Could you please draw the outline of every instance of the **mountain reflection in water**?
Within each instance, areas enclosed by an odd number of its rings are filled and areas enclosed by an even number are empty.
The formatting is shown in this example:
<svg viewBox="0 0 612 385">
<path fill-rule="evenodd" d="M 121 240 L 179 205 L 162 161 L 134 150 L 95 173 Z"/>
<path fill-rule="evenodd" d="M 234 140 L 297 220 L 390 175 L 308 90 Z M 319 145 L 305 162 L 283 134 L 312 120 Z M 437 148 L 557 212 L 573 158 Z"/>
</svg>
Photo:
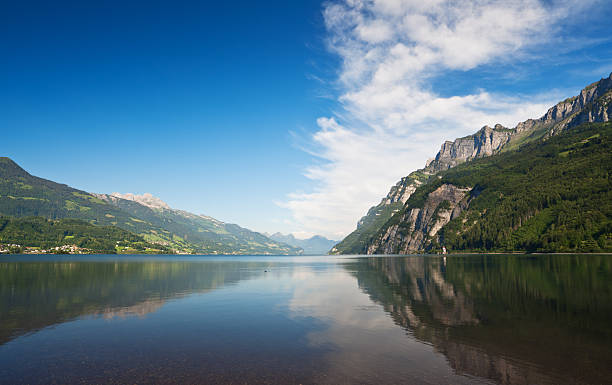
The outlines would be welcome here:
<svg viewBox="0 0 612 385">
<path fill-rule="evenodd" d="M 354 257 L 237 257 L 193 258 L 165 257 L 0 257 L 0 383 L 283 383 L 412 383 L 453 384 L 466 383 L 539 384 L 610 383 L 612 372 L 612 256 L 526 256 L 478 255 L 474 256 Z"/>
<path fill-rule="evenodd" d="M 448 358 L 450 364 L 457 372 L 490 379 L 503 384 L 566 383 L 611 383 L 612 376 L 612 256 L 579 256 L 562 255 L 524 256 L 474 255 L 443 258 L 401 257 L 369 258 L 358 260 L 358 266 L 350 266 L 352 274 L 357 277 L 360 287 L 369 294 L 372 300 L 383 305 L 396 324 L 418 339 L 431 344 Z"/>
<path fill-rule="evenodd" d="M 160 308 L 167 300 L 196 292 L 203 293 L 259 275 L 268 264 L 259 262 L 247 263 L 242 262 L 212 261 L 205 263 L 193 263 L 187 260 L 165 260 L 161 263 L 155 260 L 121 259 L 107 262 L 103 259 L 71 258 L 44 257 L 22 262 L 0 262 L 0 344 L 19 335 L 78 317 L 102 315 L 106 318 L 121 317 L 133 315 L 143 316 Z"/>
</svg>

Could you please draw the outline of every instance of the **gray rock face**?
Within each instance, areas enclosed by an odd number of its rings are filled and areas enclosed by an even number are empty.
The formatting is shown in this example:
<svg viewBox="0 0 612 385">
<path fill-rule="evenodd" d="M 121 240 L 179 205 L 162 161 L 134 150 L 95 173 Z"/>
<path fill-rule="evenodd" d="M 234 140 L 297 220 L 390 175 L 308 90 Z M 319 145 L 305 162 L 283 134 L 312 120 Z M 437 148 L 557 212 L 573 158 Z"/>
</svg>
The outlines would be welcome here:
<svg viewBox="0 0 612 385">
<path fill-rule="evenodd" d="M 161 198 L 156 197 L 149 193 L 144 193 L 143 195 L 139 195 L 131 193 L 127 193 L 123 194 L 116 192 L 109 194 L 113 197 L 128 200 L 134 201 L 148 207 L 155 209 L 170 209 L 169 205 L 160 199 Z"/>
<path fill-rule="evenodd" d="M 459 215 L 468 205 L 469 193 L 472 188 L 461 188 L 448 184 L 444 184 L 429 194 L 422 208 L 413 208 L 405 212 L 399 219 L 398 223 L 390 226 L 368 247 L 367 254 L 374 254 L 381 253 L 388 254 L 410 254 L 424 249 L 433 240 L 437 240 L 437 232 L 452 219 Z"/>
<path fill-rule="evenodd" d="M 424 169 L 432 173 L 448 169 L 469 160 L 494 154 L 502 150 L 506 144 L 533 133 L 539 129 L 548 129 L 548 135 L 553 135 L 561 131 L 586 122 L 607 122 L 612 112 L 612 72 L 609 77 L 601 80 L 584 88 L 579 95 L 567 99 L 550 108 L 540 119 L 529 119 L 518 124 L 512 129 L 506 128 L 498 124 L 494 127 L 484 126 L 475 134 L 444 143 L 433 161 L 428 164 Z"/>
<path fill-rule="evenodd" d="M 551 129 L 550 135 L 553 135 L 563 130 L 572 128 L 586 122 L 605 122 L 609 121 L 612 114 L 612 73 L 609 78 L 604 79 L 583 89 L 580 95 L 573 98 L 573 105 L 572 113 L 567 115 L 567 117 Z"/>
<path fill-rule="evenodd" d="M 406 177 L 399 181 L 390 191 L 383 201 L 384 204 L 390 204 L 398 202 L 405 203 L 416 189 L 419 186 L 424 184 L 418 180 Z"/>
<path fill-rule="evenodd" d="M 441 149 L 433 161 L 429 163 L 425 169 L 433 173 L 447 169 L 474 158 L 493 155 L 496 152 L 505 144 L 509 141 L 514 132 L 498 124 L 493 128 L 486 126 L 482 127 L 477 133 L 466 137 L 457 139 L 453 142 L 447 141 L 442 145 Z"/>
</svg>

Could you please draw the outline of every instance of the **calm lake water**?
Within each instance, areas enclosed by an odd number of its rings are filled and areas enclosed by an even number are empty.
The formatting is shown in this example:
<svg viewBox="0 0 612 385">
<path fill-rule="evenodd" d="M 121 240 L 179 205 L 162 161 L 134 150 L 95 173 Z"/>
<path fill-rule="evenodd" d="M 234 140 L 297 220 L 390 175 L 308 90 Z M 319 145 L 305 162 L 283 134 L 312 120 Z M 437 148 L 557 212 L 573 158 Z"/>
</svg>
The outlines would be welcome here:
<svg viewBox="0 0 612 385">
<path fill-rule="evenodd" d="M 403 383 L 459 384 L 466 383 L 539 384 L 612 383 L 612 256 L 502 256 L 483 255 L 442 257 L 126 257 L 110 256 L 78 257 L 30 256 L 0 257 L 0 383 L 275 383 L 282 384 Z"/>
</svg>

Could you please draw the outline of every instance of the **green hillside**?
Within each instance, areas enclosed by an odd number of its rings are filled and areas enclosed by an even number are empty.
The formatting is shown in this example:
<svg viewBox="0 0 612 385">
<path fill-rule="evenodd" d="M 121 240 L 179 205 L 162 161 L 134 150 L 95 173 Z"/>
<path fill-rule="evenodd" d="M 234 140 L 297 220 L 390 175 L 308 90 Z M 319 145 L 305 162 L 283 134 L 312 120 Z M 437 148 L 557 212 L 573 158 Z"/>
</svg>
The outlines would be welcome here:
<svg viewBox="0 0 612 385">
<path fill-rule="evenodd" d="M 121 199 L 106 195 L 98 195 L 103 199 L 133 217 L 142 219 L 147 223 L 166 230 L 173 234 L 173 241 L 183 243 L 198 253 L 257 254 L 297 254 L 301 252 L 300 248 L 290 246 L 281 242 L 277 242 L 259 233 L 246 229 L 234 224 L 227 224 L 209 217 L 197 215 L 181 210 L 148 207 L 133 201 Z M 142 234 L 146 239 L 153 242 L 163 242 L 167 239 L 155 232 Z"/>
<path fill-rule="evenodd" d="M 65 245 L 73 245 L 88 252 L 111 254 L 118 253 L 169 253 L 168 248 L 149 243 L 139 236 L 115 226 L 97 226 L 81 220 L 73 219 L 50 220 L 40 217 L 13 218 L 0 216 L 0 244 L 20 245 L 21 246 L 4 247 L 14 253 L 29 251 L 26 248 L 36 248 L 40 250 L 47 250 Z"/>
<path fill-rule="evenodd" d="M 96 195 L 31 175 L 9 158 L 0 157 L 0 215 L 19 217 L 38 216 L 50 219 L 74 218 L 83 220 L 95 225 L 116 226 L 142 236 L 146 241 L 159 244 L 180 252 L 211 254 L 298 254 L 302 250 L 270 239 L 261 234 L 248 230 L 236 225 L 226 224 L 208 217 L 200 216 L 178 210 L 154 209 L 126 199 L 110 199 L 105 195 Z"/>
<path fill-rule="evenodd" d="M 114 225 L 139 234 L 157 232 L 164 235 L 164 238 L 170 238 L 170 233 L 159 227 L 154 226 L 117 208 L 86 192 L 72 188 L 66 185 L 33 176 L 25 171 L 9 158 L 3 157 L 0 160 L 0 215 L 19 217 L 39 216 L 51 219 L 71 218 L 84 220 L 92 224 L 105 225 Z"/>
</svg>

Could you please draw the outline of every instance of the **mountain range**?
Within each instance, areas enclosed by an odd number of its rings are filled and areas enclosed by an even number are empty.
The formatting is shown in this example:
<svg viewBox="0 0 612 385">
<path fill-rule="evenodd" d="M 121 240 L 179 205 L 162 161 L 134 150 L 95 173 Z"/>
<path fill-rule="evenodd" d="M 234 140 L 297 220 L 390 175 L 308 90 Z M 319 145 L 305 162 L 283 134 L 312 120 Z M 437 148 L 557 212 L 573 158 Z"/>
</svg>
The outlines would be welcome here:
<svg viewBox="0 0 612 385">
<path fill-rule="evenodd" d="M 609 177 L 612 163 L 608 122 L 612 113 L 612 75 L 587 86 L 578 95 L 564 100 L 551 108 L 540 118 L 527 120 L 510 129 L 501 125 L 483 127 L 474 134 L 444 143 L 437 155 L 422 168 L 401 179 L 377 205 L 373 207 L 359 221 L 356 229 L 331 250 L 334 254 L 410 253 L 437 251 L 448 247 L 453 251 L 596 251 L 609 250 L 612 236 L 610 207 L 612 186 Z"/>
<path fill-rule="evenodd" d="M 337 242 L 318 235 L 305 239 L 297 239 L 291 234 L 285 235 L 279 232 L 267 236 L 274 240 L 302 249 L 304 255 L 323 255 L 328 253 L 329 251 Z"/>
<path fill-rule="evenodd" d="M 26 246 L 45 247 L 79 242 L 79 246 L 97 252 L 160 252 L 218 254 L 275 254 L 279 255 L 320 254 L 330 249 L 332 254 L 403 254 L 446 251 L 453 252 L 593 252 L 612 251 L 612 141 L 612 73 L 610 76 L 587 86 L 577 95 L 559 102 L 538 119 L 529 119 L 510 128 L 499 125 L 483 127 L 474 134 L 443 143 L 439 152 L 424 167 L 409 174 L 392 187 L 387 195 L 358 222 L 357 229 L 339 243 L 317 236 L 304 240 L 278 233 L 265 235 L 206 216 L 175 209 L 151 194 L 103 194 L 91 193 L 31 175 L 9 158 L 0 157 L 0 243 L 22 243 Z"/>
<path fill-rule="evenodd" d="M 148 245 L 154 244 L 178 253 L 221 254 L 262 254 L 293 255 L 302 253 L 301 249 L 271 239 L 262 234 L 246 229 L 234 224 L 225 223 L 210 217 L 173 209 L 160 199 L 148 194 L 143 195 L 125 194 L 97 194 L 84 191 L 31 175 L 9 158 L 0 157 L 0 215 L 19 218 L 26 217 L 41 217 L 53 220 L 68 218 L 81 220 L 93 225 L 114 226 L 142 237 Z"/>
</svg>

